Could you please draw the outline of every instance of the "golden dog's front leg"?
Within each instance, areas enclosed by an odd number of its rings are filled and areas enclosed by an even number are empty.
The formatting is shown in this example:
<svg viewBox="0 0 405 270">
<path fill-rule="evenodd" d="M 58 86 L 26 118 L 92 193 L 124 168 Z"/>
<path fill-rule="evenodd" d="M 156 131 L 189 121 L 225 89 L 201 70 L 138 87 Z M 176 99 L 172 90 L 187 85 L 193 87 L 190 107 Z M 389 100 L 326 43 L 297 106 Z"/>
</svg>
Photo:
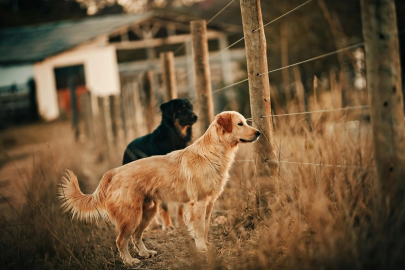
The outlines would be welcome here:
<svg viewBox="0 0 405 270">
<path fill-rule="evenodd" d="M 215 201 L 216 200 L 211 200 L 213 201 L 209 201 L 206 209 L 205 226 L 205 233 L 204 237 L 206 245 L 208 245 L 209 244 L 208 239 L 209 229 L 211 218 L 211 216 L 213 209 Z"/>
<path fill-rule="evenodd" d="M 195 241 L 197 250 L 201 252 L 202 251 L 206 251 L 207 248 L 205 240 L 205 221 L 207 202 L 205 201 L 201 201 L 194 203 L 190 210 L 191 213 L 190 220 L 193 226 Z"/>
</svg>

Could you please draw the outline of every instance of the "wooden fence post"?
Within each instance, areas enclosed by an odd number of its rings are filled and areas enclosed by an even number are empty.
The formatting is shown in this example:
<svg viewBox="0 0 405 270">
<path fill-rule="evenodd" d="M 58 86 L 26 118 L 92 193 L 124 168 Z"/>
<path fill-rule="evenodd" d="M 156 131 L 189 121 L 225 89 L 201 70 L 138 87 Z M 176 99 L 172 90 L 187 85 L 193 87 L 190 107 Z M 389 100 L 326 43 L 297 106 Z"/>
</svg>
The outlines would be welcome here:
<svg viewBox="0 0 405 270">
<path fill-rule="evenodd" d="M 114 139 L 115 144 L 119 143 L 123 143 L 125 140 L 126 128 L 125 124 L 123 108 L 123 104 L 121 101 L 121 96 L 119 95 L 113 95 L 112 101 L 113 101 L 114 118 L 112 118 L 112 121 L 114 121 L 116 132 Z"/>
<path fill-rule="evenodd" d="M 109 98 L 109 109 L 111 122 L 111 126 L 112 136 L 114 144 L 116 143 L 118 135 L 118 126 L 116 106 L 115 101 L 115 96 L 113 95 L 111 95 L 107 98 Z"/>
<path fill-rule="evenodd" d="M 125 137 L 125 142 L 128 143 L 134 139 L 135 139 L 135 131 L 134 120 L 135 110 L 134 106 L 133 93 L 130 88 L 131 82 L 130 84 L 129 80 L 126 80 L 122 82 L 121 87 L 121 101 L 122 105 L 124 122 L 126 134 L 125 132 L 126 139 Z"/>
<path fill-rule="evenodd" d="M 190 23 L 192 39 L 193 50 L 194 56 L 194 64 L 196 80 L 196 89 L 197 97 L 200 107 L 199 117 L 200 127 L 200 132 L 204 133 L 205 131 L 214 119 L 214 110 L 212 94 L 211 78 L 210 67 L 209 69 L 208 48 L 207 35 L 206 20 L 200 20 L 198 21 L 193 21 Z"/>
<path fill-rule="evenodd" d="M 394 0 L 361 0 L 363 32 L 365 44 L 367 84 L 370 100 L 370 110 L 374 141 L 375 159 L 378 177 L 378 185 L 380 204 L 381 208 L 379 212 L 392 218 L 397 214 L 404 202 L 405 182 L 405 132 L 400 60 L 397 24 Z"/>
<path fill-rule="evenodd" d="M 81 109 L 83 117 L 82 117 L 84 122 L 86 135 L 89 142 L 94 143 L 95 135 L 92 104 L 91 97 L 91 93 L 92 92 L 88 91 L 87 92 L 82 94 L 81 97 Z"/>
<path fill-rule="evenodd" d="M 164 94 L 165 101 L 169 101 L 170 100 L 178 98 L 177 91 L 176 78 L 175 74 L 174 61 L 174 56 L 173 52 L 162 52 L 160 55 L 161 62 L 162 66 L 163 82 L 165 91 L 165 96 Z"/>
<path fill-rule="evenodd" d="M 72 76 L 70 76 L 68 80 L 69 89 L 70 95 L 70 100 L 72 119 L 72 126 L 74 133 L 76 141 L 78 140 L 79 134 L 79 123 L 77 105 L 76 99 L 77 100 L 76 94 L 77 96 L 76 89 L 75 78 Z"/>
<path fill-rule="evenodd" d="M 263 28 L 263 24 L 260 4 L 260 0 L 241 0 L 240 3 L 245 43 L 249 84 L 250 101 L 253 126 L 259 129 L 262 134 L 257 142 L 253 144 L 254 157 L 256 169 L 256 175 L 258 192 L 256 201 L 259 203 L 259 199 L 264 197 L 271 198 L 278 195 L 278 184 L 277 173 L 278 163 L 274 162 L 277 159 L 275 149 L 273 137 L 273 127 L 271 115 L 270 89 L 266 51 L 266 41 Z M 260 195 L 260 190 L 263 190 L 266 194 Z"/>
<path fill-rule="evenodd" d="M 132 89 L 134 109 L 134 118 L 133 118 L 135 129 L 135 137 L 139 137 L 144 135 L 148 132 L 145 129 L 145 117 L 143 117 L 143 114 L 141 100 L 139 94 L 139 84 L 138 80 L 134 80 L 130 83 L 129 87 Z M 142 78 L 138 78 L 139 80 Z"/>
<path fill-rule="evenodd" d="M 152 71 L 148 71 L 144 73 L 142 80 L 142 84 L 144 96 L 143 104 L 144 103 L 145 116 L 147 120 L 146 123 L 149 134 L 153 131 L 154 127 L 154 115 L 155 101 L 155 97 L 153 83 L 153 75 Z M 167 101 L 177 97 L 177 93 L 175 85 L 175 82 L 169 84 L 173 86 L 170 89 L 166 88 L 166 94 L 170 93 L 170 99 L 166 100 Z M 169 69 L 174 69 L 172 65 L 171 66 L 170 64 Z M 167 86 L 169 85 L 165 84 L 167 88 Z M 168 73 L 172 73 L 171 71 Z"/>
<path fill-rule="evenodd" d="M 99 124 L 100 129 L 99 133 L 101 136 L 101 144 L 106 158 L 109 159 L 110 155 L 110 146 L 111 142 L 110 137 L 110 131 L 109 126 L 110 128 L 109 120 L 110 116 L 107 110 L 106 101 L 107 97 L 98 97 L 99 119 Z"/>
</svg>

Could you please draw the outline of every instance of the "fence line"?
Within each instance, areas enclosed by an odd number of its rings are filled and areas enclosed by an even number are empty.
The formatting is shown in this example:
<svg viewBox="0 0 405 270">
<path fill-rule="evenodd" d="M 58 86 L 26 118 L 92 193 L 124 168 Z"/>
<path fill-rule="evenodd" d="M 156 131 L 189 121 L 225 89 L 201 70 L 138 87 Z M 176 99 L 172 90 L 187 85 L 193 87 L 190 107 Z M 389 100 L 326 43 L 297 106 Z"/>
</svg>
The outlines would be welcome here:
<svg viewBox="0 0 405 270">
<path fill-rule="evenodd" d="M 299 165 L 320 166 L 319 167 L 325 166 L 326 167 L 348 168 L 361 169 L 373 169 L 373 167 L 367 167 L 352 165 L 347 165 L 335 164 L 337 165 L 331 164 L 319 163 L 299 162 L 290 161 L 274 160 L 266 160 L 267 162 L 278 163 L 290 164 Z M 252 159 L 242 159 L 238 160 L 235 160 L 235 162 L 254 162 L 254 160 Z"/>
<path fill-rule="evenodd" d="M 271 117 L 287 116 L 298 115 L 308 114 L 317 113 L 329 112 L 340 111 L 359 110 L 367 109 L 371 108 L 367 105 L 362 105 L 364 106 L 357 106 L 349 107 L 334 109 L 329 109 L 312 111 L 304 112 L 293 113 L 285 114 L 279 114 L 271 115 L 261 116 L 262 118 Z M 253 118 L 248 118 L 245 120 L 251 121 L 252 119 Z"/>
</svg>

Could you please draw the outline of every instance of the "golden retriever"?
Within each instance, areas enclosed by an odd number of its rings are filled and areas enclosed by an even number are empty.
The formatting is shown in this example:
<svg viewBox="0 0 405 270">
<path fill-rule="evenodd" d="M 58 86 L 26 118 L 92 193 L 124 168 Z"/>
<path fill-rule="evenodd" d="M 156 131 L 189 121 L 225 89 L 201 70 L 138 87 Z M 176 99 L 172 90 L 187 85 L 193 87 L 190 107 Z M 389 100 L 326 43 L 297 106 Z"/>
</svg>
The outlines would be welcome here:
<svg viewBox="0 0 405 270">
<path fill-rule="evenodd" d="M 140 256 L 149 257 L 156 255 L 156 251 L 146 249 L 142 240 L 142 233 L 155 215 L 159 201 L 185 203 L 187 210 L 186 215 L 187 225 L 194 236 L 197 250 L 202 251 L 206 250 L 210 218 L 215 201 L 222 192 L 228 178 L 228 172 L 233 161 L 239 143 L 255 142 L 258 138 L 261 132 L 246 124 L 246 120 L 240 113 L 229 111 L 217 115 L 203 136 L 198 139 L 191 145 L 182 150 L 178 150 L 163 156 L 153 156 L 135 161 L 111 170 L 104 174 L 95 192 L 90 195 L 84 195 L 80 190 L 77 178 L 71 171 L 67 171 L 67 175 L 63 178 L 59 193 L 66 211 L 72 211 L 73 215 L 81 219 L 96 219 L 101 215 L 108 216 L 118 229 L 117 246 L 124 263 L 128 265 L 136 264 L 140 261 L 132 257 L 128 250 L 128 245 L 131 238 Z"/>
</svg>

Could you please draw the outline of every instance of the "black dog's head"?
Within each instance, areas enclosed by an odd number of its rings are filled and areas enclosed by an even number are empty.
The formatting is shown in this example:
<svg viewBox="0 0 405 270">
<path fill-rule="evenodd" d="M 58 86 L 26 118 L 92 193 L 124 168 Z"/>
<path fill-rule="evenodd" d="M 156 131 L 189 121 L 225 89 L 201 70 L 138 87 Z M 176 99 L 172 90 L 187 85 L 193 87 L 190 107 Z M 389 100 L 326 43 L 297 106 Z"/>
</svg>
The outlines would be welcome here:
<svg viewBox="0 0 405 270">
<path fill-rule="evenodd" d="M 179 125 L 183 127 L 193 125 L 197 121 L 198 117 L 193 111 L 193 107 L 191 103 L 186 99 L 174 99 L 160 105 L 160 109 L 162 113 L 162 120 L 166 120 Z"/>
</svg>

